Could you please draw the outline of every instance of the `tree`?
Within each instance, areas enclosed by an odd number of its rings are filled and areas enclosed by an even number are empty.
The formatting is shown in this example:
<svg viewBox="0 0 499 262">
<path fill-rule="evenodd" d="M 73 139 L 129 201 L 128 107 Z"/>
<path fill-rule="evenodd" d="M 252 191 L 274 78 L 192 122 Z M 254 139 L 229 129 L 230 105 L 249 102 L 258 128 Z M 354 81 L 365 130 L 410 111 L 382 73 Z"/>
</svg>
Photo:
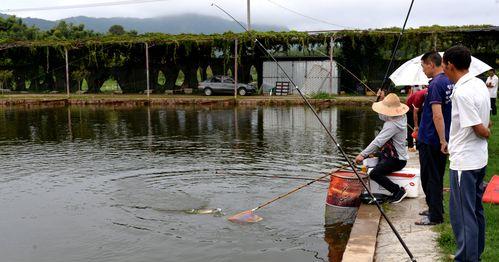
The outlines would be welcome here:
<svg viewBox="0 0 499 262">
<path fill-rule="evenodd" d="M 81 91 L 81 84 L 85 78 L 87 78 L 90 73 L 90 72 L 84 69 L 78 69 L 80 70 L 76 70 L 71 73 L 72 78 L 76 80 L 78 84 L 78 91 L 82 92 Z"/>
<path fill-rule="evenodd" d="M 0 42 L 12 41 L 27 40 L 32 40 L 37 39 L 43 36 L 43 34 L 39 29 L 34 27 L 35 26 L 30 27 L 26 26 L 21 19 L 14 16 L 10 16 L 6 18 L 0 17 Z"/>
<path fill-rule="evenodd" d="M 0 90 L 1 88 L 3 92 L 4 83 L 5 85 L 6 83 L 6 87 L 10 86 L 8 85 L 10 81 L 13 77 L 13 71 L 11 70 L 0 70 Z"/>
<path fill-rule="evenodd" d="M 87 30 L 85 29 L 83 24 L 77 25 L 75 25 L 71 23 L 67 23 L 64 21 L 60 21 L 57 25 L 47 32 L 48 34 L 51 38 L 60 39 L 83 39 L 89 37 L 95 36 L 99 35 L 95 33 L 91 30 Z"/>
<path fill-rule="evenodd" d="M 124 35 L 126 33 L 123 27 L 124 26 L 118 25 L 113 25 L 109 28 L 108 32 L 109 34 L 114 35 Z"/>
</svg>

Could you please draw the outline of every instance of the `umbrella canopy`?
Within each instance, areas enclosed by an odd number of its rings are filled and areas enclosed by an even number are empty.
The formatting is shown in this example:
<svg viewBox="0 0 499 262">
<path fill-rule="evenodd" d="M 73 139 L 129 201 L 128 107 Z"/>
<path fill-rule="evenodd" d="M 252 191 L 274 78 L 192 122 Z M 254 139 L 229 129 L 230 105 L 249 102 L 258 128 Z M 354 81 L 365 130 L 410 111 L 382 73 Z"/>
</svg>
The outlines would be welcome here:
<svg viewBox="0 0 499 262">
<path fill-rule="evenodd" d="M 424 73 L 421 66 L 421 59 L 423 55 L 421 55 L 408 61 L 398 68 L 390 77 L 396 86 L 417 85 L 428 85 L 429 79 Z M 492 69 L 492 68 L 480 60 L 472 56 L 471 64 L 469 70 L 474 76 L 480 75 L 480 74 Z M 443 52 L 439 52 L 440 55 L 443 56 Z"/>
</svg>

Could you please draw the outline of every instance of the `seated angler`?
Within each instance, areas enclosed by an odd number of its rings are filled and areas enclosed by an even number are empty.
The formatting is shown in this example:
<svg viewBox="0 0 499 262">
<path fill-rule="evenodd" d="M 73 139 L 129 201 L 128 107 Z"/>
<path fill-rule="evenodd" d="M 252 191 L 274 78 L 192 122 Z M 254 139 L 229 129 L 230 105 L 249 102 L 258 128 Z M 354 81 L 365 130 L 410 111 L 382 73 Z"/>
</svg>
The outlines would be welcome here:
<svg viewBox="0 0 499 262">
<path fill-rule="evenodd" d="M 372 109 L 379 114 L 379 118 L 384 121 L 383 128 L 370 145 L 357 156 L 355 160 L 358 164 L 366 158 L 379 150 L 379 162 L 370 173 L 370 178 L 393 194 L 389 202 L 398 203 L 407 196 L 406 190 L 389 180 L 386 176 L 396 171 L 403 169 L 407 165 L 408 155 L 407 148 L 405 144 L 407 136 L 407 118 L 405 114 L 410 110 L 406 105 L 401 103 L 399 97 L 395 94 L 389 94 L 380 102 L 373 103 Z"/>
</svg>

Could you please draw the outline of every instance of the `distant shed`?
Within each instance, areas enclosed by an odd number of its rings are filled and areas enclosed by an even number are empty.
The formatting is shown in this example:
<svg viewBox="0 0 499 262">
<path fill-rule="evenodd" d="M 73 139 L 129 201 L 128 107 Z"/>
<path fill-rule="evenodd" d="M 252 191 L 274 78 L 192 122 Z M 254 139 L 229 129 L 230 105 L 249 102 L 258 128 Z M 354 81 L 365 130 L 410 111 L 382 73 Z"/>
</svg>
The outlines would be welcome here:
<svg viewBox="0 0 499 262">
<path fill-rule="evenodd" d="M 311 61 L 279 61 L 279 64 L 305 94 L 318 93 L 338 94 L 339 88 L 339 75 L 337 65 L 334 60 L 332 64 L 332 79 L 330 74 L 331 68 L 331 64 L 329 60 L 317 61 L 319 60 Z M 274 61 L 265 61 L 263 65 L 263 90 L 266 94 L 275 86 L 276 82 L 289 82 L 284 73 Z M 296 90 L 291 86 L 290 93 L 296 94 Z"/>
</svg>

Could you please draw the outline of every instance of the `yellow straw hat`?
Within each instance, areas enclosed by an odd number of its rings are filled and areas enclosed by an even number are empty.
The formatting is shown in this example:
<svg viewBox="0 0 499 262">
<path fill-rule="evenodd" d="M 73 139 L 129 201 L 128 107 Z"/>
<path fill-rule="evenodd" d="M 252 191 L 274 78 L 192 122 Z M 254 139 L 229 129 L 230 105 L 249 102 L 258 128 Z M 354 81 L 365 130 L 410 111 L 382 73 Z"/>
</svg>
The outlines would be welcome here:
<svg viewBox="0 0 499 262">
<path fill-rule="evenodd" d="M 401 103 L 399 98 L 396 94 L 390 93 L 383 100 L 379 102 L 373 103 L 372 108 L 375 112 L 388 116 L 400 116 L 405 114 L 409 111 L 409 107 L 406 105 Z"/>
</svg>

